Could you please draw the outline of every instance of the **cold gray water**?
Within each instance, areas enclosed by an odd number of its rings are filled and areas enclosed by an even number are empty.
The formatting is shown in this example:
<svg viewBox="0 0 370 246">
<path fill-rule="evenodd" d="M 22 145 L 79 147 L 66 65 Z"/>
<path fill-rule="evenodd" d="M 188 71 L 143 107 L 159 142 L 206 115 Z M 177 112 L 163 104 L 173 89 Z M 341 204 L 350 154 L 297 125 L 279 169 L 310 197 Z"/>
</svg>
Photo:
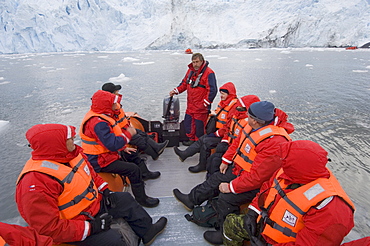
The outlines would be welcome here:
<svg viewBox="0 0 370 246">
<path fill-rule="evenodd" d="M 347 238 L 354 239 L 370 235 L 370 201 L 369 197 L 370 147 L 370 71 L 370 50 L 318 49 L 252 49 L 248 50 L 208 50 L 202 51 L 216 75 L 219 86 L 229 81 L 235 83 L 239 97 L 250 94 L 258 95 L 263 100 L 268 100 L 287 113 L 296 130 L 292 135 L 293 140 L 306 139 L 316 141 L 327 150 L 332 161 L 328 165 L 335 174 L 348 194 L 356 205 L 355 227 Z M 56 123 L 69 124 L 78 127 L 84 115 L 88 111 L 92 94 L 108 81 L 122 85 L 123 105 L 126 111 L 134 111 L 147 120 L 162 120 L 162 104 L 164 98 L 173 87 L 177 86 L 184 75 L 191 57 L 180 51 L 144 51 L 140 52 L 98 53 L 29 54 L 21 55 L 0 55 L 0 165 L 2 169 L 0 183 L 1 190 L 0 221 L 12 223 L 23 224 L 14 201 L 15 183 L 21 169 L 30 156 L 30 149 L 24 136 L 28 128 L 39 123 Z M 179 96 L 182 116 L 186 105 L 186 94 Z M 213 108 L 219 100 L 218 95 Z"/>
</svg>

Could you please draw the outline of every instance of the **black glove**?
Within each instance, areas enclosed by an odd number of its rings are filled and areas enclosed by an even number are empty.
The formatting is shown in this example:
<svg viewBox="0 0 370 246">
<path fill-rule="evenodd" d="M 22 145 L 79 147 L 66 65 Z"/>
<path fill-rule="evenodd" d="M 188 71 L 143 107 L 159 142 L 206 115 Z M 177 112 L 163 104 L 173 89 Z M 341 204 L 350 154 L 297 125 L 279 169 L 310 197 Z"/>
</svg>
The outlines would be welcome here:
<svg viewBox="0 0 370 246">
<path fill-rule="evenodd" d="M 250 237 L 251 238 L 257 236 L 256 234 L 257 232 L 257 219 L 258 215 L 254 210 L 250 209 L 249 209 L 248 213 L 244 216 L 244 228 L 248 233 Z"/>
<path fill-rule="evenodd" d="M 116 207 L 117 201 L 118 200 L 116 195 L 115 192 L 110 191 L 108 188 L 103 191 L 103 198 L 106 205 L 112 207 L 110 208 L 114 208 Z"/>
<path fill-rule="evenodd" d="M 89 222 L 91 226 L 91 231 L 90 235 L 96 234 L 101 232 L 109 230 L 113 219 L 113 217 L 107 213 L 105 213 L 103 214 L 91 221 L 89 221 Z"/>
<path fill-rule="evenodd" d="M 217 144 L 216 151 L 218 153 L 225 153 L 227 150 L 229 146 L 230 145 L 226 142 L 221 142 Z"/>
</svg>

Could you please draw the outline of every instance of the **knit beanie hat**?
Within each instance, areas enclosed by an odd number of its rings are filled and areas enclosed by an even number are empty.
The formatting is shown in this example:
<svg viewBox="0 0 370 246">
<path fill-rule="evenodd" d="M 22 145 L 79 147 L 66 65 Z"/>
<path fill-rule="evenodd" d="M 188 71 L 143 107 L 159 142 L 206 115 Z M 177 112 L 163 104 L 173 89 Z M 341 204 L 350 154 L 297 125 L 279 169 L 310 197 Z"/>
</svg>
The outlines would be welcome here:
<svg viewBox="0 0 370 246">
<path fill-rule="evenodd" d="M 259 121 L 262 123 L 264 123 L 272 121 L 274 119 L 275 107 L 271 102 L 266 101 L 262 101 L 258 102 L 252 103 L 248 110 L 249 115 L 250 115 L 258 121 Z"/>
</svg>

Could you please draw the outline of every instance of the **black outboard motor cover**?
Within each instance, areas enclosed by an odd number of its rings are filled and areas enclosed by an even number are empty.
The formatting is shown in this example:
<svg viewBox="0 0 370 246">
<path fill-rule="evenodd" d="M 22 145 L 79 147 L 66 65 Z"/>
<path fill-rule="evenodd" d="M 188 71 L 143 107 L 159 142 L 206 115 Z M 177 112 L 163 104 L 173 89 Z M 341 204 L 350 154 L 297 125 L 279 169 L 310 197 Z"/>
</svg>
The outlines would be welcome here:
<svg viewBox="0 0 370 246">
<path fill-rule="evenodd" d="M 179 146 L 180 138 L 180 124 L 179 120 L 180 112 L 180 108 L 179 101 L 177 97 L 165 97 L 163 103 L 163 116 L 164 120 L 163 125 L 163 131 L 162 135 L 163 141 L 168 140 L 169 140 L 169 144 L 166 146 L 170 147 L 175 146 Z"/>
<path fill-rule="evenodd" d="M 164 122 L 177 122 L 179 121 L 180 111 L 180 106 L 179 101 L 177 97 L 165 97 L 163 101 L 163 118 L 165 119 Z"/>
</svg>

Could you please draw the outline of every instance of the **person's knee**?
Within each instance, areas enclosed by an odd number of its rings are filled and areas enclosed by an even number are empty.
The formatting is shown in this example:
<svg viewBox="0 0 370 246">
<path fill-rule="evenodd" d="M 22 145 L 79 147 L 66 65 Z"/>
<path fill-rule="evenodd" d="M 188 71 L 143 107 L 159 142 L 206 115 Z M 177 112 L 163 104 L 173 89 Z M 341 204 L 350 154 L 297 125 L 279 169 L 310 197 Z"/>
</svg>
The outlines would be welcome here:
<svg viewBox="0 0 370 246">
<path fill-rule="evenodd" d="M 127 203 L 134 202 L 135 200 L 135 198 L 128 192 L 116 192 L 117 195 L 119 200 L 122 201 L 127 204 Z"/>
</svg>

